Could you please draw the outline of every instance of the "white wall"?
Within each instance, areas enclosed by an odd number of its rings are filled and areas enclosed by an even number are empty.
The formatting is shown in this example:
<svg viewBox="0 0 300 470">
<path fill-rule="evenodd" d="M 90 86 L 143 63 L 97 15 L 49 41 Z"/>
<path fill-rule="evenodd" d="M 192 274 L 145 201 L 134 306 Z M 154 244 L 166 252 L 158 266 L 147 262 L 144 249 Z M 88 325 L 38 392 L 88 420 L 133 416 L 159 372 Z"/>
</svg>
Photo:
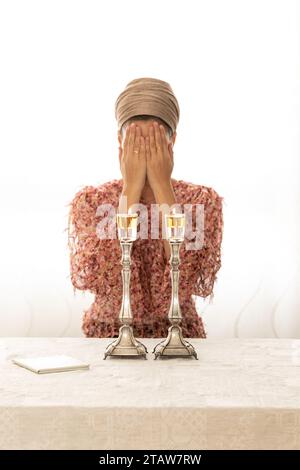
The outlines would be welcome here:
<svg viewBox="0 0 300 470">
<path fill-rule="evenodd" d="M 1 1 L 0 6 L 0 110 L 1 140 L 0 200 L 1 210 L 0 271 L 1 288 L 0 305 L 0 336 L 81 336 L 81 313 L 93 300 L 92 294 L 77 292 L 75 298 L 70 280 L 66 229 L 69 203 L 76 191 L 86 184 L 96 185 L 119 176 L 117 130 L 114 114 L 114 102 L 120 92 L 131 79 L 148 75 L 170 82 L 179 101 L 181 114 L 174 154 L 175 162 L 174 177 L 214 187 L 224 198 L 224 219 L 223 264 L 216 283 L 214 303 L 198 299 L 209 336 L 259 336 L 300 337 L 299 207 L 300 201 L 299 140 L 299 73 L 300 67 L 299 34 L 300 26 L 299 1 L 278 1 L 157 1 L 32 1 Z"/>
</svg>

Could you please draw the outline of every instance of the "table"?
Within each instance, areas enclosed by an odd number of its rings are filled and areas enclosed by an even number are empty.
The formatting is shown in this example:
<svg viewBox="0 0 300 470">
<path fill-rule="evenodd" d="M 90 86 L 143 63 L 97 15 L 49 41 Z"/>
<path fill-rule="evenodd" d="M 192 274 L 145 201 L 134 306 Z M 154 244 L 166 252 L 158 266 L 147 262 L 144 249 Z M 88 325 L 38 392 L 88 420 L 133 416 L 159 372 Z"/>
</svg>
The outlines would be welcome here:
<svg viewBox="0 0 300 470">
<path fill-rule="evenodd" d="M 0 338 L 0 449 L 168 449 L 300 449 L 300 339 L 188 339 L 197 349 L 199 361 L 192 358 L 153 359 L 152 348 L 161 339 L 151 338 L 141 339 L 149 351 L 147 359 L 109 358 L 103 361 L 104 349 L 112 340 L 107 338 Z M 45 355 L 49 354 L 66 354 L 90 362 L 90 370 L 65 372 L 40 375 L 14 365 L 10 360 L 16 355 Z"/>
</svg>

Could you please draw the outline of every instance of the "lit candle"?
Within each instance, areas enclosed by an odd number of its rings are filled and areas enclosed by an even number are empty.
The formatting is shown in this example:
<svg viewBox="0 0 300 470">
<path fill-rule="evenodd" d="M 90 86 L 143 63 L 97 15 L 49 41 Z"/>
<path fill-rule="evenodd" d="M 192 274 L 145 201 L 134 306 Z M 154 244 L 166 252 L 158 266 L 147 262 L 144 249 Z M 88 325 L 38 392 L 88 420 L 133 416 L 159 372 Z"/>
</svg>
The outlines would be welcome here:
<svg viewBox="0 0 300 470">
<path fill-rule="evenodd" d="M 172 212 L 174 213 L 167 214 L 165 215 L 167 239 L 172 242 L 179 242 L 184 240 L 185 224 L 185 214 L 183 213 L 178 213 Z"/>
<path fill-rule="evenodd" d="M 132 241 L 136 240 L 137 236 L 137 230 L 138 214 L 136 213 L 118 213 L 117 216 L 118 238 L 122 241 Z"/>
</svg>

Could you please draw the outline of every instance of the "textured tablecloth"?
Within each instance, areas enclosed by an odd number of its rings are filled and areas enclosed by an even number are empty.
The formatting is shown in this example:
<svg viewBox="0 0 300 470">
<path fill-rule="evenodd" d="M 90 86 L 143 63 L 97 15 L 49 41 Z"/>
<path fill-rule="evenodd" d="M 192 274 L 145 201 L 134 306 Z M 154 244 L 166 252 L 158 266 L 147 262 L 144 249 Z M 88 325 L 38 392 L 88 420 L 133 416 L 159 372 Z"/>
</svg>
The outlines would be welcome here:
<svg viewBox="0 0 300 470">
<path fill-rule="evenodd" d="M 73 338 L 1 338 L 0 343 L 1 359 L 0 390 L 0 449 L 260 449 L 300 449 L 300 340 L 290 339 L 228 339 L 224 340 L 188 339 L 197 349 L 199 360 L 193 358 L 153 359 L 152 348 L 160 339 L 142 339 L 149 352 L 147 360 L 141 358 L 135 359 L 103 358 L 104 349 L 111 339 Z M 50 354 L 66 354 L 91 362 L 90 370 L 39 375 L 10 363 L 12 357 L 19 355 L 45 355 Z"/>
</svg>

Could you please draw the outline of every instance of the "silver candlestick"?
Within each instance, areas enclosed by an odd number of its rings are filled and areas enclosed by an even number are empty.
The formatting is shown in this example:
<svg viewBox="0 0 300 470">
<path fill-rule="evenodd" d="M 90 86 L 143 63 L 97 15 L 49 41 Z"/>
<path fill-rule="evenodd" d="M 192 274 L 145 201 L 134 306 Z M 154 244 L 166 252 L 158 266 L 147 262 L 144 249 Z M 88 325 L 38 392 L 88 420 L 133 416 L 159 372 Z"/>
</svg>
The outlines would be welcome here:
<svg viewBox="0 0 300 470">
<path fill-rule="evenodd" d="M 120 242 L 122 253 L 122 257 L 121 261 L 122 267 L 123 294 L 122 299 L 122 303 L 119 315 L 120 322 L 122 323 L 119 330 L 119 337 L 107 346 L 104 355 L 104 360 L 108 356 L 125 356 L 134 357 L 141 356 L 146 359 L 147 348 L 139 341 L 134 336 L 131 324 L 133 319 L 130 300 L 130 276 L 131 254 L 132 246 L 137 234 L 137 214 L 117 214 L 117 219 L 118 235 Z"/>
<path fill-rule="evenodd" d="M 167 338 L 156 345 L 152 351 L 155 355 L 156 360 L 158 356 L 179 357 L 189 357 L 193 356 L 198 359 L 197 354 L 193 346 L 183 338 L 181 326 L 178 324 L 182 321 L 182 317 L 179 300 L 179 266 L 180 262 L 179 253 L 181 244 L 184 240 L 185 224 L 185 214 L 180 213 L 178 214 L 167 214 L 165 217 L 167 232 L 167 236 L 170 246 L 171 254 L 170 261 L 171 269 L 172 291 L 171 303 L 168 315 L 171 325 L 168 330 L 168 334 Z"/>
</svg>

